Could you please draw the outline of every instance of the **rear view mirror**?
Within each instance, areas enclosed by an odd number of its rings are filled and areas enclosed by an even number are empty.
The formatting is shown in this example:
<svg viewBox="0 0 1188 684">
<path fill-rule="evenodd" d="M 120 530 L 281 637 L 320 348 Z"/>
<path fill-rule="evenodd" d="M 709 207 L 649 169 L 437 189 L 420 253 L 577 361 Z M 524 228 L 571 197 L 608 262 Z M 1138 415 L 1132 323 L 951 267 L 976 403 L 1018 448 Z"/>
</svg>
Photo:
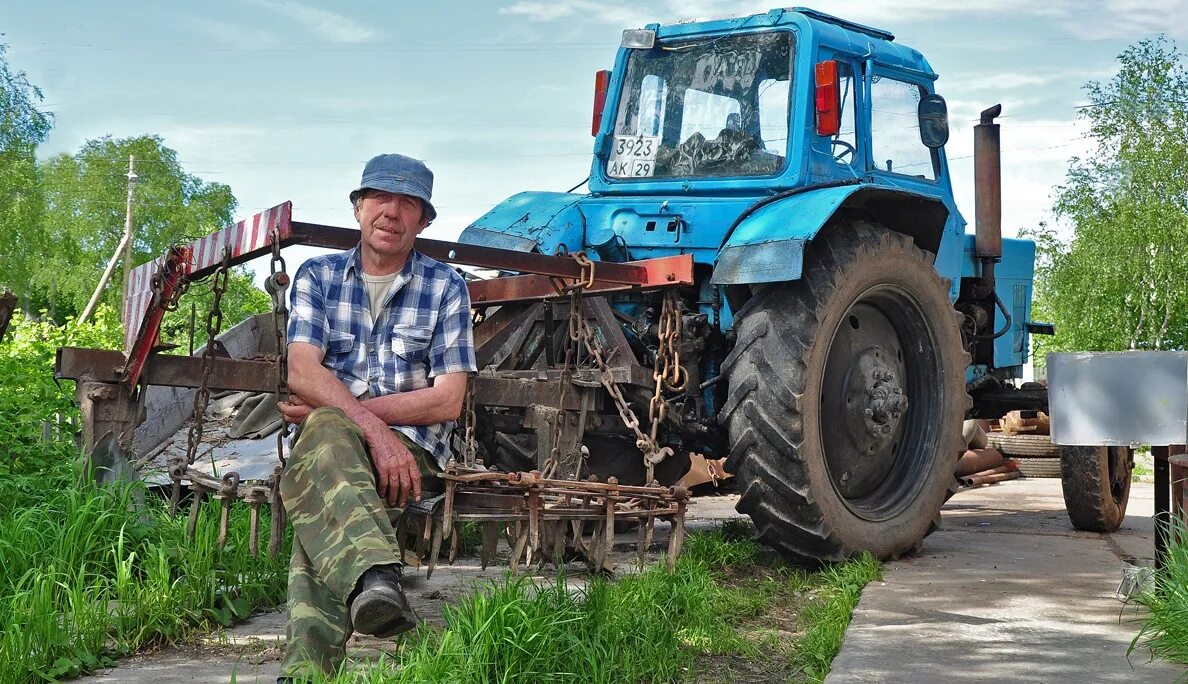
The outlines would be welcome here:
<svg viewBox="0 0 1188 684">
<path fill-rule="evenodd" d="M 918 106 L 918 114 L 920 135 L 922 143 L 928 148 L 935 149 L 942 147 L 947 143 L 949 136 L 949 128 L 947 116 L 947 106 L 943 97 L 936 94 L 930 94 L 921 99 Z"/>
</svg>

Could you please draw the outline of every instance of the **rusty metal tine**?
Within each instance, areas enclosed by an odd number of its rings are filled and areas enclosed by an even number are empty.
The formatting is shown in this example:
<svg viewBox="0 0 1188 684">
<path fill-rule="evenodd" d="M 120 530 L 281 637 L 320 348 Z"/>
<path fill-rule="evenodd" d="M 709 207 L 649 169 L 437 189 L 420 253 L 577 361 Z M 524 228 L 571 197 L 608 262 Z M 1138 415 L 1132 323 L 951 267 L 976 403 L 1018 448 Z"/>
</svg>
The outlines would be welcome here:
<svg viewBox="0 0 1188 684">
<path fill-rule="evenodd" d="M 188 525 L 188 536 L 192 541 L 195 537 L 197 524 L 200 512 L 204 490 L 201 486 L 191 484 L 191 488 L 193 495 L 191 506 L 190 517 Z"/>
<path fill-rule="evenodd" d="M 583 523 L 578 520 L 571 520 L 570 525 L 572 530 L 575 550 L 579 553 L 586 555 L 587 551 L 585 547 L 585 543 L 582 535 Z"/>
<path fill-rule="evenodd" d="M 259 529 L 260 517 L 260 500 L 252 500 L 250 510 L 250 536 L 249 547 L 250 555 L 254 558 L 258 556 Z"/>
<path fill-rule="evenodd" d="M 591 572 L 596 572 L 601 566 L 599 559 L 601 550 L 600 539 L 600 534 L 601 522 L 593 522 L 593 529 L 589 544 L 588 552 L 586 555 L 587 564 Z"/>
<path fill-rule="evenodd" d="M 421 532 L 417 535 L 416 548 L 416 555 L 420 558 L 424 558 L 428 548 L 432 532 L 433 522 L 432 516 L 426 514 L 422 523 Z"/>
<path fill-rule="evenodd" d="M 407 516 L 402 514 L 397 521 L 395 530 L 397 542 L 397 554 L 403 560 L 407 544 Z"/>
<path fill-rule="evenodd" d="M 443 535 L 442 528 L 448 526 L 444 519 L 433 524 L 432 538 L 430 546 L 429 555 L 426 573 L 426 579 L 428 580 L 436 567 L 441 548 L 442 539 Z M 426 517 L 432 519 L 431 515 Z"/>
<path fill-rule="evenodd" d="M 605 565 L 606 560 L 613 549 L 615 530 L 615 515 L 616 511 L 614 498 L 618 492 L 612 489 L 604 499 L 605 511 L 605 518 L 604 549 L 601 555 L 601 561 L 600 566 Z M 611 476 L 608 480 L 608 484 L 614 485 L 618 485 L 618 480 Z"/>
<path fill-rule="evenodd" d="M 461 525 L 458 523 L 449 523 L 452 529 L 451 540 L 448 558 L 448 563 L 452 566 L 456 561 L 460 551 L 461 533 Z"/>
<path fill-rule="evenodd" d="M 684 537 L 684 520 L 686 505 L 686 500 L 681 500 L 678 504 L 678 513 L 673 517 L 669 543 L 667 566 L 670 571 L 675 568 L 676 560 L 680 553 L 683 547 Z"/>
<path fill-rule="evenodd" d="M 270 557 L 276 558 L 280 552 L 284 527 L 284 509 L 279 488 L 283 470 L 282 466 L 276 465 L 269 482 L 271 499 L 270 503 L 271 509 L 271 517 L 269 551 Z"/>
<path fill-rule="evenodd" d="M 553 531 L 554 536 L 552 557 L 555 565 L 558 569 L 564 565 L 564 557 L 566 533 L 566 525 L 564 521 L 560 521 L 554 524 Z"/>
<path fill-rule="evenodd" d="M 647 534 L 648 526 L 647 522 L 651 520 L 650 516 L 646 521 L 640 520 L 637 531 L 637 564 L 642 568 L 645 562 L 646 553 L 648 546 Z"/>
<path fill-rule="evenodd" d="M 484 571 L 494 558 L 497 549 L 499 533 L 499 523 L 490 522 L 482 523 L 481 567 Z"/>
<path fill-rule="evenodd" d="M 221 502 L 219 526 L 217 545 L 220 550 L 224 549 L 227 540 L 229 524 L 229 518 L 232 501 L 228 495 L 224 494 L 220 494 Z"/>
<path fill-rule="evenodd" d="M 180 480 L 175 479 L 172 484 L 170 500 L 170 513 L 171 517 L 176 516 L 179 507 L 180 499 L 181 484 Z"/>
<path fill-rule="evenodd" d="M 540 548 L 541 538 L 540 521 L 542 504 L 539 492 L 535 488 L 530 490 L 528 498 L 529 504 L 529 541 L 527 551 L 527 556 L 526 565 L 531 565 L 533 556 L 536 549 Z"/>
<path fill-rule="evenodd" d="M 528 541 L 528 527 L 517 521 L 517 536 L 514 548 L 513 548 L 509 565 L 512 573 L 516 573 L 520 557 L 525 551 Z"/>
<path fill-rule="evenodd" d="M 456 482 L 446 480 L 446 484 L 445 499 L 442 514 L 442 519 L 446 527 L 444 531 L 444 538 L 449 539 L 453 531 L 453 518 L 454 498 Z"/>
</svg>

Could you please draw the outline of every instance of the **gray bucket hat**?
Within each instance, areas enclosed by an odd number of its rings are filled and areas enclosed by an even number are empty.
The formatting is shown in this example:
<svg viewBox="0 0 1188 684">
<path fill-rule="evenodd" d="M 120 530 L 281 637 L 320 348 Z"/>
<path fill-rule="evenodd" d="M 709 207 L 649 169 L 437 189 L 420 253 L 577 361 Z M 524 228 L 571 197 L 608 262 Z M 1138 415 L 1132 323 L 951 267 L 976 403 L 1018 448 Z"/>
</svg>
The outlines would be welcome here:
<svg viewBox="0 0 1188 684">
<path fill-rule="evenodd" d="M 398 154 L 380 154 L 368 161 L 364 169 L 359 187 L 350 193 L 349 198 L 353 204 L 359 195 L 367 189 L 371 189 L 417 197 L 423 201 L 429 220 L 436 219 L 437 212 L 431 202 L 433 174 L 422 161 Z"/>
</svg>

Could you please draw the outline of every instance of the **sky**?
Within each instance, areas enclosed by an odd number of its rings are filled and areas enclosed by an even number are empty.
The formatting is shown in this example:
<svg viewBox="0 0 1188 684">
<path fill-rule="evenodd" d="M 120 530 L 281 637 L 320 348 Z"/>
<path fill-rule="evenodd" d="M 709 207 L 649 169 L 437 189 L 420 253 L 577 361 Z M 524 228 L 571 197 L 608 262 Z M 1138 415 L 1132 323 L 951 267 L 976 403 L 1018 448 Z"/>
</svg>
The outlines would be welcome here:
<svg viewBox="0 0 1188 684">
<path fill-rule="evenodd" d="M 424 235 L 449 240 L 500 200 L 523 190 L 567 190 L 588 176 L 592 139 L 589 135 L 594 72 L 612 66 L 622 29 L 689 18 L 745 15 L 778 6 L 767 2 L 704 0 L 498 0 L 459 2 L 263 0 L 221 0 L 187 3 L 5 0 L 0 16 L 0 42 L 9 45 L 8 62 L 41 88 L 56 124 L 40 156 L 75 152 L 88 138 L 156 134 L 178 153 L 186 170 L 204 179 L 229 184 L 239 201 L 238 219 L 291 199 L 296 220 L 354 227 L 347 194 L 356 185 L 364 162 L 378 152 L 399 152 L 425 160 L 435 173 L 434 201 L 440 216 Z M 973 226 L 972 128 L 980 110 L 1002 102 L 1004 234 L 1050 220 L 1052 188 L 1063 182 L 1069 157 L 1092 153 L 1077 117 L 1087 81 L 1108 79 L 1116 72 L 1116 57 L 1127 45 L 1162 31 L 1182 42 L 1188 32 L 1188 0 L 960 0 L 821 0 L 813 8 L 894 32 L 898 41 L 923 52 L 939 75 L 936 90 L 948 100 L 952 135 L 947 147 L 957 203 Z"/>
</svg>

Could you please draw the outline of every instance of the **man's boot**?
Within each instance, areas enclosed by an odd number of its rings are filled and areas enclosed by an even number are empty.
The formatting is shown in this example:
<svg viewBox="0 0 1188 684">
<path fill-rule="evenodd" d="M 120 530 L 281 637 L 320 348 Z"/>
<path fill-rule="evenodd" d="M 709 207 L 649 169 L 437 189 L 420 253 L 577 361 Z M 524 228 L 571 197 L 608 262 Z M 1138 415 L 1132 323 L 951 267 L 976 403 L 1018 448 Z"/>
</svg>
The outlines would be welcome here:
<svg viewBox="0 0 1188 684">
<path fill-rule="evenodd" d="M 355 632 L 380 638 L 388 638 L 413 629 L 417 623 L 416 617 L 401 588 L 402 569 L 400 565 L 384 565 L 370 568 L 361 576 L 349 601 L 351 621 Z"/>
</svg>

